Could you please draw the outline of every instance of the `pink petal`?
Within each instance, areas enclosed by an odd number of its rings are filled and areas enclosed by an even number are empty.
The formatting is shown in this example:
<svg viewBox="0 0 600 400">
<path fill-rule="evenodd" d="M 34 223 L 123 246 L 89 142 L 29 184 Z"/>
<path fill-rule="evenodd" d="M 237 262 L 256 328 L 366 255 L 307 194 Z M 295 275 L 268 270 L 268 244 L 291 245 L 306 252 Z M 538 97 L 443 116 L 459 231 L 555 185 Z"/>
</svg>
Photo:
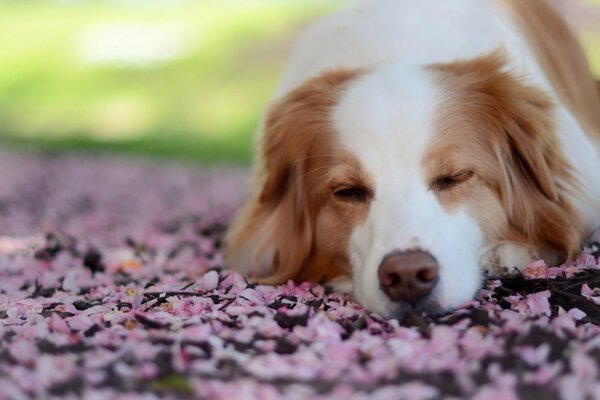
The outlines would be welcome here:
<svg viewBox="0 0 600 400">
<path fill-rule="evenodd" d="M 576 308 L 573 308 L 568 311 L 568 312 L 574 319 L 578 321 L 586 317 L 587 315 L 586 313 Z"/>
<path fill-rule="evenodd" d="M 29 363 L 34 361 L 38 354 L 38 350 L 35 344 L 31 341 L 21 339 L 13 342 L 9 347 L 9 352 L 13 358 L 19 362 L 24 363 Z"/>
<path fill-rule="evenodd" d="M 545 291 L 528 295 L 526 302 L 528 307 L 530 311 L 533 315 L 542 315 L 551 316 L 551 308 L 548 299 L 551 295 L 549 290 Z"/>
<path fill-rule="evenodd" d="M 71 330 L 70 329 L 66 322 L 59 316 L 55 313 L 52 313 L 49 323 L 49 327 L 52 331 L 60 333 L 69 334 L 70 334 Z"/>
<path fill-rule="evenodd" d="M 213 270 L 208 272 L 202 277 L 200 284 L 201 288 L 207 291 L 211 291 L 217 289 L 218 285 L 219 276 L 217 272 Z"/>
<path fill-rule="evenodd" d="M 527 278 L 534 279 L 544 279 L 548 277 L 548 268 L 544 260 L 538 260 L 529 264 L 523 269 L 523 273 Z"/>
</svg>

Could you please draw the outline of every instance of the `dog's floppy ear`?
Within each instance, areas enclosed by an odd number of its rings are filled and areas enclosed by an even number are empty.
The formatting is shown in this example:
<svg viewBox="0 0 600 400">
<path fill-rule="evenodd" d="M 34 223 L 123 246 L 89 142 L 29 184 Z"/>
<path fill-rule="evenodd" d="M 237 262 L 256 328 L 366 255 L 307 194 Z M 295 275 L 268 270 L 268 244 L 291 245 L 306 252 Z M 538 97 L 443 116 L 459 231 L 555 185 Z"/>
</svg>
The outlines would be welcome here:
<svg viewBox="0 0 600 400">
<path fill-rule="evenodd" d="M 330 110 L 336 103 L 342 85 L 355 76 L 357 72 L 345 71 L 330 71 L 308 81 L 272 105 L 264 121 L 260 147 L 260 155 L 255 172 L 255 192 L 232 225 L 227 236 L 226 261 L 230 267 L 258 279 L 261 283 L 276 284 L 307 275 L 301 272 L 314 251 L 314 222 L 316 211 L 314 201 L 310 196 L 307 181 L 311 156 L 326 154 L 331 141 Z"/>
<path fill-rule="evenodd" d="M 581 219 L 569 199 L 570 195 L 578 196 L 579 186 L 572 172 L 572 168 L 562 153 L 555 131 L 553 102 L 548 95 L 539 89 L 507 70 L 504 54 L 499 50 L 487 56 L 462 62 L 433 66 L 438 70 L 453 74 L 452 90 L 473 128 L 477 130 L 481 141 L 486 144 L 490 154 L 481 163 L 483 178 L 497 190 L 511 228 L 504 235 L 550 251 L 563 258 L 570 258 L 580 248 L 583 226 Z"/>
<path fill-rule="evenodd" d="M 500 130 L 493 146 L 503 176 L 501 190 L 503 203 L 508 220 L 518 233 L 523 235 L 528 243 L 550 249 L 562 260 L 571 258 L 580 248 L 583 232 L 583 224 L 568 196 L 578 195 L 579 187 L 572 172 L 572 168 L 563 155 L 555 133 L 552 102 L 544 93 L 513 78 L 514 85 L 505 84 L 498 100 L 504 112 L 499 117 Z"/>
</svg>

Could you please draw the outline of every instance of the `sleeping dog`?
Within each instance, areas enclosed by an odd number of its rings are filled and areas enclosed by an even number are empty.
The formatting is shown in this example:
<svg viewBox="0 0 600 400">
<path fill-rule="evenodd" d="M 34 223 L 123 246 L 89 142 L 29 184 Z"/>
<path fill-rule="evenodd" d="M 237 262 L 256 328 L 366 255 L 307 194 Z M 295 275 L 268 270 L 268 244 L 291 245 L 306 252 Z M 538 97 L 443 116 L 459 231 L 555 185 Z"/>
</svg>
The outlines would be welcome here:
<svg viewBox="0 0 600 400">
<path fill-rule="evenodd" d="M 409 309 L 430 313 L 451 309 L 472 298 L 486 274 L 498 275 L 539 258 L 555 264 L 575 256 L 588 234 L 600 224 L 600 98 L 582 50 L 563 19 L 543 0 L 357 0 L 311 27 L 298 41 L 260 131 L 258 158 L 254 172 L 253 193 L 227 234 L 227 259 L 230 266 L 266 284 L 279 284 L 289 279 L 325 282 L 352 293 L 365 307 L 386 316 L 400 316 Z"/>
</svg>

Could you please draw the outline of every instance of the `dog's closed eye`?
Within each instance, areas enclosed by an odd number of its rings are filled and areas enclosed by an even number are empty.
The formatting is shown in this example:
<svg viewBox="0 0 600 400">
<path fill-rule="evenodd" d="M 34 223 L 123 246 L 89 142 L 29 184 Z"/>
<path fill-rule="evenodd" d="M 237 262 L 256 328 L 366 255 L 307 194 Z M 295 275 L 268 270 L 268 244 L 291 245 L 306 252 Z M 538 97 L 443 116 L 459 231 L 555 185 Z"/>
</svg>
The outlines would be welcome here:
<svg viewBox="0 0 600 400">
<path fill-rule="evenodd" d="M 331 192 L 334 197 L 338 200 L 345 202 L 358 202 L 362 203 L 367 201 L 372 195 L 372 193 L 370 189 L 363 187 L 344 184 L 341 184 L 334 187 Z"/>
<path fill-rule="evenodd" d="M 430 184 L 429 189 L 437 192 L 441 192 L 449 190 L 467 181 L 474 176 L 474 172 L 471 170 L 466 170 L 455 174 L 447 175 L 441 175 L 434 178 Z"/>
</svg>

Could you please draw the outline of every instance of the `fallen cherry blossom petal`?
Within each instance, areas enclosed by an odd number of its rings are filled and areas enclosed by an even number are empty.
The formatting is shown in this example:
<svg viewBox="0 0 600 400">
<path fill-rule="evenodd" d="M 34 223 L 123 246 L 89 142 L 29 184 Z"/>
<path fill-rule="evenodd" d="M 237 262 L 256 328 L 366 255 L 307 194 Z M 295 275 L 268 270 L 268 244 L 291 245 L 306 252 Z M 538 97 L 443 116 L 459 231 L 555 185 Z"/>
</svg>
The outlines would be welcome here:
<svg viewBox="0 0 600 400">
<path fill-rule="evenodd" d="M 279 286 L 257 285 L 223 266 L 222 244 L 226 227 L 244 198 L 244 172 L 234 167 L 213 169 L 112 158 L 55 157 L 30 154 L 17 155 L 0 151 L 0 307 L 0 388 L 8 398 L 116 398 L 147 399 L 200 397 L 210 399 L 250 398 L 263 399 L 295 398 L 392 399 L 472 398 L 483 399 L 547 398 L 577 396 L 590 399 L 599 389 L 600 319 L 600 266 L 593 246 L 587 247 L 582 255 L 563 266 L 548 266 L 539 260 L 524 268 L 523 275 L 490 280 L 474 298 L 452 312 L 433 317 L 415 315 L 404 320 L 386 319 L 365 310 L 349 296 L 317 284 L 288 282 Z"/>
</svg>

